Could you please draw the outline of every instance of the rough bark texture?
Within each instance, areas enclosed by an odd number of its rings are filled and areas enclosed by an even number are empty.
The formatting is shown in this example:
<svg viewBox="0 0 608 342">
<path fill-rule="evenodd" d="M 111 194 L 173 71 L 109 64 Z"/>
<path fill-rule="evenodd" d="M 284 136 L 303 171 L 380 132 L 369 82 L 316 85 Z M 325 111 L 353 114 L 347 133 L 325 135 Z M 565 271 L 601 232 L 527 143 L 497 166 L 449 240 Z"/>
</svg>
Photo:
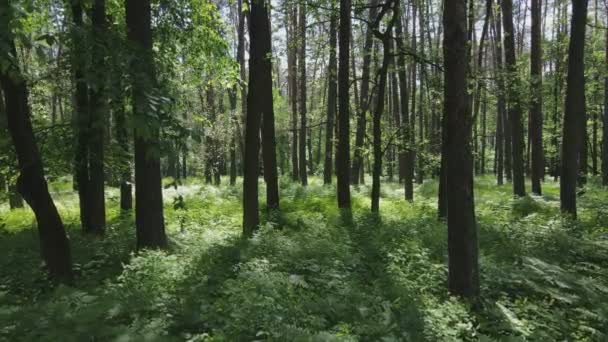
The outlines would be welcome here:
<svg viewBox="0 0 608 342">
<path fill-rule="evenodd" d="M 541 181 L 544 175 L 544 159 L 542 131 L 543 124 L 542 103 L 542 61 L 541 38 L 541 4 L 542 0 L 532 0 L 532 21 L 531 44 L 531 83 L 532 101 L 530 111 L 530 131 L 531 165 L 531 170 L 532 192 L 539 195 L 541 194 Z"/>
<path fill-rule="evenodd" d="M 153 248 L 165 248 L 167 244 L 164 221 L 159 144 L 159 121 L 151 119 L 156 116 L 149 102 L 148 95 L 153 92 L 156 83 L 156 79 L 152 48 L 151 9 L 149 0 L 126 0 L 125 6 L 126 12 L 127 36 L 133 50 L 131 65 L 132 76 L 133 110 L 134 119 L 137 125 L 148 125 L 145 129 L 135 126 L 135 176 L 136 233 L 138 249 Z"/>
<path fill-rule="evenodd" d="M 324 184 L 331 184 L 332 178 L 333 150 L 333 142 L 334 120 L 336 115 L 337 105 L 337 32 L 338 18 L 336 14 L 332 14 L 330 20 L 330 35 L 329 39 L 330 51 L 328 71 L 327 113 L 326 120 L 325 150 L 324 173 Z"/>
<path fill-rule="evenodd" d="M 351 0 L 340 0 L 339 48 L 338 83 L 338 109 L 336 158 L 337 188 L 338 207 L 342 209 L 351 209 L 350 186 L 350 171 L 349 167 L 350 161 L 350 143 L 349 139 L 350 131 L 350 117 L 349 90 L 350 86 L 349 73 L 350 51 L 351 17 Z"/>
<path fill-rule="evenodd" d="M 57 280 L 69 282 L 72 280 L 72 263 L 69 242 L 62 221 L 49 193 L 47 184 L 44 177 L 42 161 L 32 128 L 27 86 L 16 60 L 10 56 L 17 56 L 13 35 L 10 28 L 12 10 L 8 0 L 0 0 L 0 61 L 5 67 L 0 70 L 0 84 L 4 93 L 7 118 L 7 126 L 14 145 L 20 174 L 17 181 L 17 189 L 32 209 L 36 218 L 40 240 L 41 254 L 51 277 Z"/>
<path fill-rule="evenodd" d="M 587 18 L 587 0 L 573 0 L 572 5 L 573 6 L 569 52 L 565 109 L 563 127 L 562 156 L 560 186 L 560 192 L 561 210 L 575 218 L 577 213 L 576 200 L 576 188 L 579 156 L 581 140 L 580 133 L 580 123 L 584 116 L 585 106 L 585 90 L 584 63 L 584 53 L 585 29 Z"/>
<path fill-rule="evenodd" d="M 513 21 L 512 0 L 501 0 L 503 23 L 505 33 L 504 40 L 506 65 L 508 70 L 507 85 L 509 93 L 509 119 L 511 131 L 511 142 L 512 146 L 511 150 L 513 181 L 513 194 L 516 196 L 526 196 L 525 187 L 523 153 L 524 148 L 523 137 L 522 110 L 518 92 L 515 49 L 515 34 L 513 26 Z"/>
<path fill-rule="evenodd" d="M 477 232 L 474 209 L 473 178 L 473 164 L 470 145 L 471 129 L 471 114 L 468 110 L 466 88 L 467 90 L 467 72 L 468 64 L 466 18 L 466 7 L 465 0 L 453 0 L 445 2 L 443 16 L 444 32 L 444 61 L 445 65 L 444 80 L 445 117 L 447 121 L 447 161 L 448 225 L 449 290 L 452 294 L 465 297 L 476 297 L 479 293 Z"/>
</svg>

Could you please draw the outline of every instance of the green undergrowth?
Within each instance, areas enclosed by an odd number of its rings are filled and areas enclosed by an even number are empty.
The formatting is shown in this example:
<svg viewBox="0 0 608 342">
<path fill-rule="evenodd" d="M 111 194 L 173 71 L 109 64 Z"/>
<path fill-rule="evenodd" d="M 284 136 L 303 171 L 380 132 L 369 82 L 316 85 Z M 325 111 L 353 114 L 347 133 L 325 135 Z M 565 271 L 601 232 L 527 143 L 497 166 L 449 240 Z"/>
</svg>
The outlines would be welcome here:
<svg viewBox="0 0 608 342">
<path fill-rule="evenodd" d="M 170 240 L 169 252 L 150 251 L 134 254 L 134 226 L 132 214 L 119 213 L 117 189 L 108 189 L 108 226 L 105 238 L 86 237 L 79 232 L 77 198 L 64 179 L 51 186 L 70 235 L 77 275 L 74 287 L 54 286 L 46 280 L 41 268 L 34 219 L 30 210 L 0 211 L 0 339 L 8 341 L 368 341 L 605 341 L 608 337 L 608 194 L 593 178 L 579 199 L 579 222 L 573 222 L 559 216 L 559 192 L 556 183 L 546 181 L 543 196 L 529 196 L 513 201 L 510 186 L 496 186 L 491 176 L 476 178 L 476 210 L 478 219 L 482 297 L 473 305 L 449 296 L 446 289 L 447 271 L 446 225 L 436 219 L 436 182 L 430 181 L 416 187 L 414 204 L 406 203 L 401 185 L 393 183 L 382 184 L 381 216 L 369 214 L 369 185 L 353 188 L 352 220 L 336 209 L 335 188 L 323 186 L 318 178 L 312 178 L 307 189 L 281 178 L 281 212 L 264 214 L 262 227 L 253 239 L 241 240 L 241 186 L 208 186 L 193 178 L 175 190 L 170 180 L 165 181 L 165 219 Z"/>
</svg>

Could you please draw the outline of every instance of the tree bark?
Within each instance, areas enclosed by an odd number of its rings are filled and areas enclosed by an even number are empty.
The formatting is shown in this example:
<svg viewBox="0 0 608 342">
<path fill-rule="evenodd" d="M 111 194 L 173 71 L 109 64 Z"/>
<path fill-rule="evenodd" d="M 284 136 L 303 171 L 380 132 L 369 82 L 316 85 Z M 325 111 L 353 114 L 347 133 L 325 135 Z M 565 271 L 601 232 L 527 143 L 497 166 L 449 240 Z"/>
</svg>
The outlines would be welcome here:
<svg viewBox="0 0 608 342">
<path fill-rule="evenodd" d="M 542 100 L 542 61 L 541 38 L 541 4 L 542 0 L 532 0 L 532 21 L 531 44 L 531 82 L 530 87 L 532 94 L 532 99 L 530 111 L 530 134 L 531 156 L 531 170 L 532 192 L 538 195 L 542 194 L 541 187 L 541 181 L 544 176 L 544 154 L 542 133 L 543 127 Z"/>
<path fill-rule="evenodd" d="M 324 175 L 324 184 L 331 184 L 332 180 L 333 146 L 334 119 L 336 115 L 337 105 L 337 58 L 336 54 L 337 50 L 337 34 L 338 18 L 336 14 L 332 13 L 330 20 L 330 33 L 329 41 L 330 51 L 328 73 L 328 84 L 327 107 L 326 125 L 325 148 Z"/>
<path fill-rule="evenodd" d="M 146 127 L 135 127 L 135 192 L 137 249 L 154 248 L 166 248 L 167 244 L 164 221 L 162 188 L 159 149 L 159 128 L 160 124 L 149 101 L 148 95 L 153 92 L 156 85 L 156 79 L 152 47 L 151 14 L 150 0 L 126 0 L 125 4 L 126 14 L 127 37 L 134 50 L 131 62 L 133 102 L 133 114 L 135 122 Z"/>
<path fill-rule="evenodd" d="M 41 254 L 51 277 L 57 281 L 72 282 L 72 265 L 69 241 L 59 214 L 49 193 L 47 183 L 44 177 L 43 165 L 32 127 L 27 85 L 15 58 L 17 54 L 10 26 L 10 20 L 12 16 L 12 9 L 8 0 L 0 0 L 0 13 L 4 14 L 0 23 L 0 47 L 0 63 L 5 66 L 0 69 L 0 84 L 4 93 L 7 118 L 7 126 L 15 148 L 20 175 L 17 180 L 17 189 L 32 209 L 36 218 L 40 240 Z"/>
<path fill-rule="evenodd" d="M 604 112 L 603 114 L 602 137 L 602 183 L 604 186 L 608 186 L 608 73 L 604 79 Z M 606 30 L 606 47 L 605 45 L 606 53 L 606 65 L 608 65 L 608 30 Z M 606 25 L 608 26 L 608 20 Z M 607 11 L 608 13 L 608 6 Z"/>
<path fill-rule="evenodd" d="M 508 72 L 507 83 L 509 94 L 509 119 L 511 131 L 513 186 L 513 194 L 516 196 L 525 196 L 526 192 L 525 187 L 523 155 L 524 146 L 523 141 L 523 131 L 521 101 L 518 92 L 517 71 L 515 51 L 515 34 L 513 26 L 513 21 L 512 0 L 501 0 L 503 23 L 505 34 L 504 40 L 506 64 Z"/>
<path fill-rule="evenodd" d="M 307 126 L 306 122 L 307 110 L 307 93 L 306 60 L 306 45 L 307 15 L 306 6 L 308 5 L 302 2 L 299 6 L 299 45 L 298 67 L 299 69 L 299 112 L 300 116 L 299 145 L 299 166 L 300 180 L 302 185 L 304 186 L 308 185 L 307 160 L 306 152 L 307 148 Z"/>
<path fill-rule="evenodd" d="M 479 295 L 479 282 L 477 232 L 474 208 L 473 177 L 473 163 L 470 144 L 472 119 L 467 104 L 467 72 L 468 66 L 466 16 L 466 7 L 465 0 L 451 0 L 444 3 L 443 21 L 444 25 L 444 62 L 445 66 L 444 79 L 445 117 L 447 121 L 447 160 L 448 234 L 448 250 L 449 270 L 448 281 L 449 289 L 452 294 L 469 298 Z"/>
<path fill-rule="evenodd" d="M 349 73 L 350 51 L 351 19 L 351 0 L 340 0 L 339 46 L 338 85 L 338 111 L 337 126 L 338 130 L 337 134 L 336 159 L 337 187 L 338 208 L 350 210 L 351 206 L 350 189 L 350 125 L 350 97 L 349 92 L 350 84 Z"/>
<path fill-rule="evenodd" d="M 371 60 L 373 52 L 373 34 L 369 27 L 365 34 L 363 62 L 361 80 L 361 92 L 359 110 L 357 117 L 357 122 L 355 140 L 354 153 L 351 172 L 351 182 L 355 185 L 359 184 L 360 174 L 363 167 L 363 148 L 366 130 L 367 113 L 370 107 L 371 101 L 370 86 Z M 369 4 L 369 8 L 368 22 L 373 22 L 377 16 L 378 0 L 370 0 Z"/>
<path fill-rule="evenodd" d="M 584 118 L 585 106 L 585 94 L 584 58 L 585 29 L 587 18 L 587 0 L 572 0 L 572 11 L 571 33 L 568 56 L 568 66 L 565 108 L 563 127 L 562 156 L 560 186 L 561 211 L 576 218 L 577 213 L 576 188 L 579 157 L 581 140 L 580 133 L 581 122 Z"/>
</svg>

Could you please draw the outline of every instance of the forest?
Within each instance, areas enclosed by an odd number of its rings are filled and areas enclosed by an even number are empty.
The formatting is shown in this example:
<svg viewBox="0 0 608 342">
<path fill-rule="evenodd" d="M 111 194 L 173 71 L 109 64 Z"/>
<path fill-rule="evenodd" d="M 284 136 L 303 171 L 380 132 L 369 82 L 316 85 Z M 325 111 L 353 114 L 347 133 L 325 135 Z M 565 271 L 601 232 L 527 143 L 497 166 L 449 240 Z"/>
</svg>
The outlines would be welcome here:
<svg viewBox="0 0 608 342">
<path fill-rule="evenodd" d="M 608 0 L 0 0 L 0 341 L 608 341 Z"/>
</svg>

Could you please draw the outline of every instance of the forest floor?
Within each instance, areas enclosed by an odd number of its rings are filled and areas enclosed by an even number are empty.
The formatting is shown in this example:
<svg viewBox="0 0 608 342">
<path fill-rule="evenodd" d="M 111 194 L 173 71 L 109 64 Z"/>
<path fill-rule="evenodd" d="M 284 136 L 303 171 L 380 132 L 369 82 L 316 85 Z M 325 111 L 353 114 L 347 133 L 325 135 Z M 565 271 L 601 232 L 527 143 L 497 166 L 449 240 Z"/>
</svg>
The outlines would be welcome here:
<svg viewBox="0 0 608 342">
<path fill-rule="evenodd" d="M 72 252 L 78 275 L 74 287 L 51 286 L 41 269 L 35 220 L 29 209 L 12 210 L 0 206 L 0 341 L 243 341 L 264 340 L 287 341 L 386 341 L 534 340 L 605 341 L 608 337 L 608 192 L 592 179 L 579 201 L 579 223 L 560 218 L 558 184 L 548 180 L 544 185 L 545 196 L 512 200 L 510 185 L 498 187 L 491 176 L 476 177 L 476 212 L 478 217 L 482 300 L 474 307 L 449 296 L 446 289 L 447 267 L 446 224 L 436 219 L 436 182 L 430 181 L 416 187 L 414 204 L 404 202 L 402 186 L 393 182 L 382 183 L 381 217 L 369 215 L 369 186 L 360 186 L 353 191 L 353 221 L 344 223 L 335 204 L 335 187 L 325 187 L 314 177 L 307 188 L 281 179 L 281 213 L 263 217 L 264 226 L 252 240 L 241 241 L 241 186 L 210 186 L 191 178 L 182 187 L 165 189 L 165 217 L 170 243 L 170 252 L 150 251 L 134 255 L 134 226 L 132 214 L 119 214 L 117 189 L 107 189 L 108 227 L 104 239 L 81 235 L 78 223 L 78 201 L 68 181 L 52 182 L 55 200 L 70 233 Z M 184 196 L 184 209 L 176 198 L 176 194 Z"/>
</svg>

